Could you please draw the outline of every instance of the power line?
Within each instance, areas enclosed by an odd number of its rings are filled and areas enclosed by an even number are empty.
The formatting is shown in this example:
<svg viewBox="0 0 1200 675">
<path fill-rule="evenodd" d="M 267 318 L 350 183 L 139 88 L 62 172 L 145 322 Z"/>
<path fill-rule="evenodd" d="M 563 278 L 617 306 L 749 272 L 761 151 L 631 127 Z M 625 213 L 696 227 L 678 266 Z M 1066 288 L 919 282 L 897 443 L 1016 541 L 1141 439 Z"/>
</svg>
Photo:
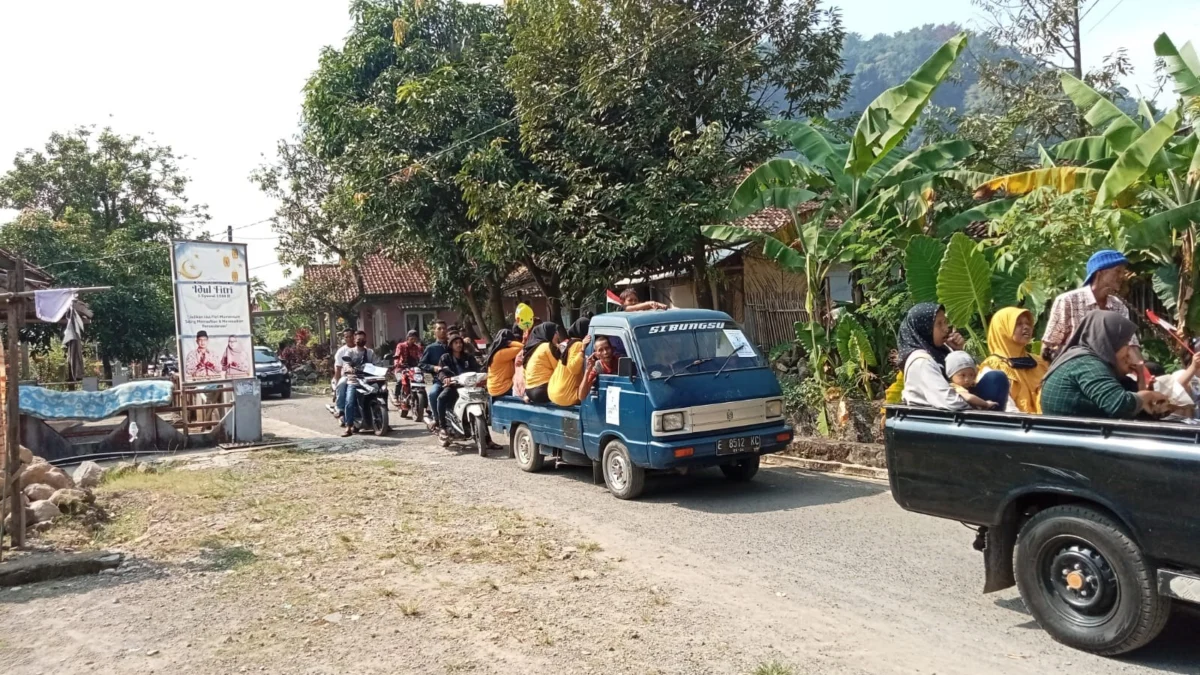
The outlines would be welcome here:
<svg viewBox="0 0 1200 675">
<path fill-rule="evenodd" d="M 168 242 L 160 242 L 153 242 L 149 245 L 143 248 L 127 251 L 120 253 L 70 260 L 57 261 L 43 265 L 38 265 L 43 269 L 68 264 L 73 264 L 125 257 L 150 252 L 157 248 L 168 244 Z M 234 231 L 271 221 L 274 218 L 267 218 L 254 222 L 232 227 L 229 231 Z"/>
<path fill-rule="evenodd" d="M 1113 12 L 1123 4 L 1124 0 L 1117 0 L 1117 1 L 1108 12 L 1097 21 L 1092 27 L 1088 29 L 1087 34 L 1089 34 L 1108 18 Z"/>
</svg>

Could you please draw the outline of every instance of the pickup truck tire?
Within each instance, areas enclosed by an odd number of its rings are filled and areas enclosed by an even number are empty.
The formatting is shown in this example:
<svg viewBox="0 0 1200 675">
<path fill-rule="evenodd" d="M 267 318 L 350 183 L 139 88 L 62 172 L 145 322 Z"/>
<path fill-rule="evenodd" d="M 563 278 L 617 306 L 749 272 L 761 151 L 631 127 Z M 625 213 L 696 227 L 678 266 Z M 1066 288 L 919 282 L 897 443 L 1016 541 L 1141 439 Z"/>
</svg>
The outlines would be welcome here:
<svg viewBox="0 0 1200 675">
<path fill-rule="evenodd" d="M 1065 505 L 1049 508 L 1038 513 L 1025 523 L 1018 537 L 1016 559 L 1016 581 L 1025 604 L 1039 625 L 1055 639 L 1073 648 L 1105 656 L 1112 656 L 1135 650 L 1153 640 L 1162 630 L 1170 614 L 1170 600 L 1157 594 L 1155 568 L 1124 529 L 1108 515 L 1084 506 Z"/>
<path fill-rule="evenodd" d="M 732 462 L 720 465 L 720 469 L 726 478 L 735 482 L 748 482 L 755 476 L 760 467 L 760 455 L 754 455 L 752 456 L 736 460 Z"/>
<path fill-rule="evenodd" d="M 544 458 L 540 453 L 528 427 L 520 424 L 514 431 L 511 442 L 512 453 L 516 459 L 519 468 L 527 472 L 538 472 L 544 467 Z"/>
<path fill-rule="evenodd" d="M 620 499 L 634 499 L 640 496 L 644 489 L 645 479 L 645 469 L 634 465 L 626 447 L 621 441 L 612 440 L 605 447 L 602 460 L 603 473 L 606 486 L 613 495 Z"/>
</svg>

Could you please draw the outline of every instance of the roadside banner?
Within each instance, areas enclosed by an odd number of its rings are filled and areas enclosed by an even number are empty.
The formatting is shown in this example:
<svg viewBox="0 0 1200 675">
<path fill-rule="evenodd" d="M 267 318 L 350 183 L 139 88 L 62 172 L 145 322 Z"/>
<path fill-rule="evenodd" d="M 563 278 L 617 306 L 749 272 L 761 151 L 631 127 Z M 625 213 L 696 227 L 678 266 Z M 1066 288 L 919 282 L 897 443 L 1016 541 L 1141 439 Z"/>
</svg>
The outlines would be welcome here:
<svg viewBox="0 0 1200 675">
<path fill-rule="evenodd" d="M 249 270 L 246 257 L 246 245 L 221 242 L 173 241 L 171 258 L 180 372 L 184 383 L 208 382 L 241 379 L 254 377 L 253 351 L 251 331 Z"/>
</svg>

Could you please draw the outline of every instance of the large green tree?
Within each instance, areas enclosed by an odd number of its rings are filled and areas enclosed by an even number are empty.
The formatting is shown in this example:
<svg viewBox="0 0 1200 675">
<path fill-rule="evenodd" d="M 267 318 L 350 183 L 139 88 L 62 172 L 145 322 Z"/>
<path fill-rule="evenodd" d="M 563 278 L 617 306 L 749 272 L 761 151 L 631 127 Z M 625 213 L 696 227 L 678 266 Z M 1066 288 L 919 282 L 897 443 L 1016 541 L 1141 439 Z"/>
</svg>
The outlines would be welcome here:
<svg viewBox="0 0 1200 675">
<path fill-rule="evenodd" d="M 22 211 L 17 218 L 0 229 L 0 244 L 54 274 L 59 286 L 112 286 L 113 290 L 88 296 L 87 301 L 96 315 L 86 331 L 88 339 L 96 341 L 108 376 L 112 359 L 131 361 L 152 357 L 154 352 L 167 346 L 174 330 L 168 241 L 193 232 L 209 219 L 205 207 L 189 203 L 185 192 L 189 181 L 171 148 L 152 143 L 136 136 L 123 136 L 106 129 L 79 128 L 65 133 L 53 133 L 41 151 L 30 149 L 17 154 L 13 168 L 0 179 L 0 206 Z"/>
<path fill-rule="evenodd" d="M 493 152 L 517 143 L 533 168 L 479 154 L 462 181 L 481 226 L 476 235 L 486 253 L 497 258 L 517 257 L 548 273 L 537 280 L 548 294 L 576 305 L 588 292 L 638 270 L 675 266 L 690 257 L 699 302 L 711 304 L 700 225 L 717 221 L 724 208 L 731 179 L 744 168 L 777 152 L 778 140 L 763 133 L 760 126 L 777 112 L 773 95 L 782 90 L 788 115 L 820 115 L 839 106 L 848 85 L 839 54 L 843 35 L 838 13 L 821 8 L 816 0 L 757 0 L 676 2 L 665 0 L 523 0 L 508 4 L 513 51 L 507 71 L 520 119 L 520 136 L 491 146 Z"/>
<path fill-rule="evenodd" d="M 490 142 L 514 109 L 501 69 L 510 52 L 502 7 L 446 0 L 356 0 L 350 5 L 354 25 L 341 48 L 327 49 L 305 89 L 303 147 L 321 166 L 319 182 L 328 185 L 324 195 L 315 192 L 310 205 L 324 211 L 308 220 L 289 217 L 283 245 L 305 255 L 304 232 L 352 261 L 367 252 L 383 251 L 400 260 L 422 260 L 429 266 L 438 295 L 467 305 L 482 326 L 497 327 L 502 323 L 501 282 L 514 265 L 513 261 L 486 259 L 466 236 L 475 226 L 456 180 L 466 156 Z"/>
</svg>

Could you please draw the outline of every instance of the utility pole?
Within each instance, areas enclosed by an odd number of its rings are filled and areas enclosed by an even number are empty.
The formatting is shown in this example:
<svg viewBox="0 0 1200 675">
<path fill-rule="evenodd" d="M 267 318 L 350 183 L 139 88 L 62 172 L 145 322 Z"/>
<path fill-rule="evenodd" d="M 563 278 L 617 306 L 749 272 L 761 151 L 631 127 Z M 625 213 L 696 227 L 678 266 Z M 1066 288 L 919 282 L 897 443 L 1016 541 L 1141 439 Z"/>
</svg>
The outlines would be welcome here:
<svg viewBox="0 0 1200 675">
<path fill-rule="evenodd" d="M 233 242 L 233 227 L 228 225 L 227 230 L 227 241 L 229 242 Z"/>
<path fill-rule="evenodd" d="M 24 511 L 18 479 L 20 468 L 20 451 L 19 376 L 17 369 L 19 354 L 19 329 L 24 317 L 25 299 L 17 294 L 24 292 L 25 280 L 24 261 L 18 258 L 15 262 L 14 269 L 8 272 L 7 336 L 5 372 L 5 408 L 7 467 L 5 483 L 10 501 L 9 513 L 11 518 L 10 540 L 13 548 L 23 548 L 25 544 L 25 532 Z"/>
</svg>

